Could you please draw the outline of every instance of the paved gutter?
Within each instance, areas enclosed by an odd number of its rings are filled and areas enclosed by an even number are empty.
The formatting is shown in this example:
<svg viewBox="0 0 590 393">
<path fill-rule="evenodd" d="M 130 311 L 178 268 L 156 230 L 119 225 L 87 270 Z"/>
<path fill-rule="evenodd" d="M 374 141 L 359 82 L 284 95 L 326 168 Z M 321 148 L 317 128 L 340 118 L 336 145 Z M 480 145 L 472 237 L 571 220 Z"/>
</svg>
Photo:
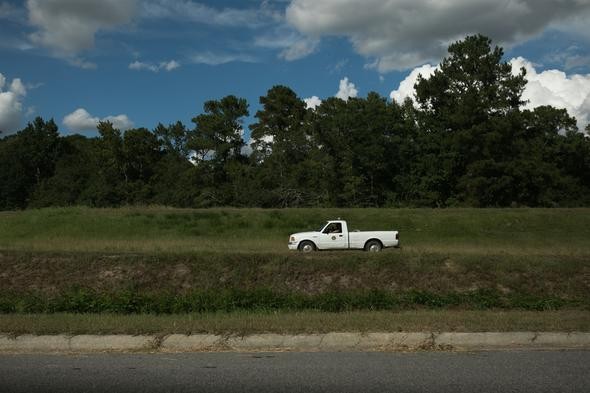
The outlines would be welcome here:
<svg viewBox="0 0 590 393">
<path fill-rule="evenodd" d="M 253 351 L 370 351 L 471 350 L 532 349 L 590 349 L 590 333 L 582 332 L 565 333 L 547 332 L 490 332 L 474 333 L 448 332 L 436 333 L 432 332 L 356 333 L 335 332 L 324 334 L 288 335 L 274 334 L 258 334 L 243 336 L 227 336 L 207 334 L 182 335 L 174 334 L 165 336 L 149 335 L 22 335 L 18 336 L 0 335 L 0 353 L 55 353 L 90 352 L 185 352 L 230 351 L 244 352 Z"/>
</svg>

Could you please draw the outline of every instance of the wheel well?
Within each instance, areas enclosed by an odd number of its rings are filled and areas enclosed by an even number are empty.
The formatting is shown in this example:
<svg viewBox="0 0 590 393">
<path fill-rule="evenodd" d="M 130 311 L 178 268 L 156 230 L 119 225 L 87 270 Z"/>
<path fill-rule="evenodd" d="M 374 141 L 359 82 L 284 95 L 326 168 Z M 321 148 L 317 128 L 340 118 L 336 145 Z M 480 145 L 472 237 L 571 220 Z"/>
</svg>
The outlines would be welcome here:
<svg viewBox="0 0 590 393">
<path fill-rule="evenodd" d="M 366 248 L 369 242 L 374 241 L 378 242 L 381 246 L 381 248 L 384 248 L 384 246 L 380 239 L 372 238 L 370 239 L 368 239 L 365 243 L 363 248 Z"/>
<path fill-rule="evenodd" d="M 316 243 L 310 240 L 306 239 L 301 241 L 298 244 L 297 249 L 299 249 L 303 243 L 308 242 L 312 244 L 314 248 L 315 249 L 317 250 L 318 249 L 316 244 L 314 244 Z"/>
</svg>

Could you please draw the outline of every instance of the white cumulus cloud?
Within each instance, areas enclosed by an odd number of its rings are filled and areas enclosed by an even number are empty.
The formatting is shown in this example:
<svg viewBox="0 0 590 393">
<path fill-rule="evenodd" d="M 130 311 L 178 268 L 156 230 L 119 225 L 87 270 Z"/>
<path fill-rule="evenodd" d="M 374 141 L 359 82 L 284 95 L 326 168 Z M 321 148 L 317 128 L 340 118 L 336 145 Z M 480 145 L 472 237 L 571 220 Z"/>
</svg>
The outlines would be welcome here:
<svg viewBox="0 0 590 393">
<path fill-rule="evenodd" d="M 533 64 L 521 56 L 511 60 L 513 74 L 518 74 L 523 66 L 527 72 L 526 78 L 528 82 L 523 93 L 523 99 L 528 101 L 524 108 L 531 109 L 539 106 L 550 105 L 562 109 L 566 109 L 570 115 L 576 117 L 579 128 L 582 132 L 590 121 L 590 74 L 584 75 L 575 74 L 569 76 L 562 71 L 553 69 L 538 72 Z M 414 100 L 415 96 L 414 86 L 420 74 L 427 80 L 438 67 L 430 65 L 425 65 L 412 70 L 409 74 L 400 84 L 398 88 L 390 93 L 390 97 L 400 104 L 408 97 Z"/>
<path fill-rule="evenodd" d="M 381 72 L 410 69 L 418 65 L 439 60 L 451 42 L 461 39 L 467 34 L 482 33 L 505 45 L 518 44 L 538 35 L 549 27 L 564 28 L 571 25 L 570 21 L 583 19 L 586 32 L 590 13 L 590 0 L 519 0 L 509 1 L 487 0 L 462 0 L 444 1 L 422 0 L 292 0 L 286 11 L 286 21 L 302 34 L 315 37 L 328 36 L 340 36 L 348 38 L 358 53 L 375 61 L 370 64 Z"/>
<path fill-rule="evenodd" d="M 315 96 L 313 96 L 309 98 L 305 98 L 304 100 L 307 109 L 314 109 L 320 105 L 321 105 L 322 101 L 319 97 Z"/>
<path fill-rule="evenodd" d="M 347 77 L 341 79 L 339 83 L 339 88 L 338 92 L 333 97 L 339 98 L 346 101 L 350 98 L 354 98 L 358 96 L 358 91 L 354 83 L 350 82 Z M 306 109 L 314 109 L 322 104 L 322 100 L 318 97 L 314 95 L 314 96 L 307 98 L 303 99 L 306 105 Z"/>
<path fill-rule="evenodd" d="M 523 99 L 528 101 L 525 107 L 531 109 L 538 106 L 549 105 L 559 108 L 566 109 L 571 116 L 575 116 L 577 120 L 579 128 L 582 132 L 590 122 L 590 74 L 583 75 L 575 74 L 569 76 L 562 71 L 553 69 L 540 72 L 537 71 L 532 63 L 521 57 L 512 60 L 513 73 L 517 74 L 523 66 L 527 72 L 526 77 L 528 81 L 527 86 L 523 94 Z"/>
<path fill-rule="evenodd" d="M 400 83 L 398 89 L 394 90 L 390 93 L 390 98 L 400 104 L 404 102 L 406 98 L 410 98 L 414 100 L 415 89 L 414 86 L 418 79 L 418 76 L 421 75 L 426 79 L 430 78 L 438 67 L 426 64 L 411 71 L 409 75 Z"/>
<path fill-rule="evenodd" d="M 135 61 L 129 64 L 128 68 L 132 70 L 138 70 L 136 71 L 147 70 L 153 72 L 159 72 L 160 70 L 171 71 L 180 67 L 180 63 L 174 60 L 166 61 L 157 64 L 145 62 Z"/>
<path fill-rule="evenodd" d="M 94 68 L 94 65 L 77 57 L 80 52 L 94 47 L 95 36 L 98 31 L 112 28 L 130 22 L 137 12 L 137 0 L 27 0 L 26 4 L 29 14 L 29 22 L 38 29 L 29 36 L 34 44 L 48 48 L 58 56 L 66 58 L 71 64 L 85 68 Z"/>
<path fill-rule="evenodd" d="M 358 96 L 358 91 L 353 83 L 349 81 L 347 77 L 341 79 L 339 85 L 339 89 L 335 96 L 336 97 L 346 101 L 350 98 L 354 98 Z"/>
<path fill-rule="evenodd" d="M 127 115 L 123 114 L 101 118 L 93 116 L 86 110 L 83 108 L 78 108 L 73 112 L 65 116 L 62 122 L 70 130 L 75 132 L 95 130 L 100 121 L 107 121 L 112 123 L 114 128 L 122 130 L 126 130 L 133 127 L 133 122 L 129 119 Z"/>
<path fill-rule="evenodd" d="M 18 78 L 13 79 L 9 86 L 6 86 L 6 78 L 0 72 L 0 130 L 2 133 L 0 137 L 16 132 L 21 125 L 23 108 L 22 100 L 26 94 L 26 89 L 22 81 Z"/>
<path fill-rule="evenodd" d="M 9 90 L 18 96 L 25 96 L 26 94 L 26 89 L 20 78 L 15 78 L 11 83 Z"/>
</svg>

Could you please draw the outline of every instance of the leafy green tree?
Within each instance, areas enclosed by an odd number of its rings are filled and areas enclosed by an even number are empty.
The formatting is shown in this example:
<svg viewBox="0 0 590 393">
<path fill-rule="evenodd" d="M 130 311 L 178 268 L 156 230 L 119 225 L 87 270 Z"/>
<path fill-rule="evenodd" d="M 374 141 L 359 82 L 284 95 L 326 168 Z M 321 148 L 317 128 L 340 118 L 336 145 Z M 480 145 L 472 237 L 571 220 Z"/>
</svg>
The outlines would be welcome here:
<svg viewBox="0 0 590 393">
<path fill-rule="evenodd" d="M 155 168 L 151 183 L 151 187 L 153 194 L 152 201 L 158 204 L 185 207 L 192 207 L 199 195 L 198 185 L 200 185 L 198 171 L 191 163 L 188 158 L 190 154 L 189 143 L 190 133 L 180 121 L 166 126 L 159 123 L 154 132 L 160 143 L 160 148 L 162 155 Z"/>
<path fill-rule="evenodd" d="M 153 203 L 180 207 L 192 207 L 196 206 L 195 202 L 198 198 L 201 184 L 198 168 L 193 165 L 186 159 L 180 159 L 171 154 L 165 154 L 157 163 L 154 174 L 150 182 L 152 195 L 151 200 Z"/>
<path fill-rule="evenodd" d="M 256 113 L 257 122 L 250 126 L 252 138 L 256 141 L 253 144 L 254 154 L 258 154 L 263 159 L 268 155 L 272 154 L 279 167 L 284 170 L 288 162 L 300 161 L 306 152 L 307 141 L 304 125 L 307 111 L 304 103 L 289 87 L 278 85 L 268 90 L 267 95 L 260 97 L 260 103 L 264 107 Z"/>
<path fill-rule="evenodd" d="M 225 190 L 228 179 L 228 165 L 235 161 L 242 162 L 246 160 L 242 153 L 242 149 L 245 145 L 242 137 L 243 131 L 243 118 L 249 115 L 247 100 L 230 95 L 218 100 L 207 101 L 204 105 L 204 113 L 192 118 L 195 125 L 194 131 L 190 133 L 189 140 L 187 145 L 189 149 L 195 152 L 193 158 L 196 162 L 199 179 L 200 196 L 196 200 L 198 207 L 232 204 L 231 197 Z"/>
<path fill-rule="evenodd" d="M 360 99 L 348 100 L 353 105 L 353 109 L 359 119 L 359 124 L 352 129 L 352 148 L 354 159 L 353 164 L 359 176 L 362 180 L 361 197 L 359 205 L 364 206 L 379 206 L 383 204 L 386 190 L 391 187 L 391 180 L 395 176 L 399 159 L 398 146 L 399 127 L 397 126 L 401 119 L 394 104 L 388 104 L 385 98 L 374 92 L 369 92 L 366 99 Z M 355 109 L 354 104 L 358 105 Z"/>
<path fill-rule="evenodd" d="M 25 208 L 28 203 L 29 194 L 34 187 L 34 179 L 28 172 L 27 163 L 23 161 L 19 158 L 19 152 L 25 148 L 17 136 L 13 135 L 0 140 L 0 168 L 3 168 L 0 172 L 0 210 L 11 209 Z"/>
<path fill-rule="evenodd" d="M 2 169 L 0 177 L 0 199 L 4 208 L 25 208 L 29 203 L 31 196 L 37 187 L 46 179 L 53 175 L 56 163 L 60 154 L 61 144 L 59 139 L 58 128 L 53 120 L 45 121 L 38 116 L 34 121 L 28 124 L 24 129 L 13 136 L 7 137 L 0 152 L 0 161 Z"/>
<path fill-rule="evenodd" d="M 273 86 L 260 100 L 262 107 L 256 114 L 256 123 L 251 126 L 252 155 L 244 156 L 243 121 L 249 112 L 246 100 L 232 96 L 205 102 L 204 113 L 194 117 L 195 128 L 189 131 L 180 121 L 166 126 L 160 124 L 151 132 L 144 128 L 128 130 L 123 134 L 108 122 L 98 123 L 98 138 L 87 138 L 80 135 L 60 136 L 55 122 L 37 118 L 20 132 L 0 139 L 0 209 L 84 204 L 94 206 L 118 206 L 122 204 L 149 203 L 187 207 L 206 207 L 223 205 L 273 207 L 308 206 L 547 206 L 590 206 L 590 138 L 577 130 L 576 120 L 563 109 L 545 106 L 523 110 L 522 92 L 526 83 L 524 71 L 513 75 L 511 65 L 503 61 L 503 51 L 480 34 L 451 44 L 448 55 L 430 79 L 420 78 L 416 85 L 416 105 L 410 98 L 402 103 L 390 102 L 373 91 L 364 98 L 327 98 L 315 109 L 306 109 L 305 103 L 287 86 Z"/>
<path fill-rule="evenodd" d="M 313 132 L 313 139 L 319 150 L 317 160 L 323 163 L 314 173 L 321 178 L 323 193 L 327 194 L 326 203 L 333 206 L 346 204 L 347 200 L 354 200 L 357 193 L 357 188 L 360 178 L 353 172 L 352 153 L 350 146 L 349 131 L 352 125 L 352 118 L 347 110 L 347 101 L 332 97 L 323 101 L 312 113 L 311 121 Z M 343 194 L 346 187 L 346 195 Z"/>
<path fill-rule="evenodd" d="M 189 155 L 189 149 L 187 145 L 189 136 L 188 131 L 183 123 L 179 121 L 176 122 L 167 126 L 167 127 L 160 123 L 157 126 L 154 130 L 154 133 L 162 145 L 162 150 L 167 153 L 172 153 L 184 159 Z"/>
<path fill-rule="evenodd" d="M 241 156 L 241 151 L 244 146 L 244 141 L 242 137 L 243 129 L 243 118 L 249 115 L 247 100 L 230 95 L 225 97 L 220 100 L 213 100 L 205 102 L 204 107 L 205 113 L 197 116 L 191 120 L 197 125 L 189 143 L 189 147 L 197 152 L 197 159 L 201 161 L 209 161 L 213 162 L 215 166 L 223 166 L 227 160 Z"/>
<path fill-rule="evenodd" d="M 523 103 L 521 98 L 526 82 L 524 68 L 519 75 L 514 75 L 510 64 L 502 61 L 503 50 L 497 46 L 492 48 L 490 39 L 481 35 L 474 35 L 450 45 L 449 56 L 445 58 L 430 79 L 420 77 L 416 85 L 416 97 L 421 109 L 420 120 L 422 131 L 433 134 L 434 143 L 441 148 L 433 153 L 438 157 L 438 169 L 435 177 L 441 179 L 433 183 L 437 196 L 436 205 L 445 205 L 458 195 L 457 182 L 461 181 L 464 190 L 472 188 L 465 187 L 473 176 L 473 170 L 483 166 L 476 161 L 501 161 L 507 144 L 514 138 L 514 123 L 518 122 L 520 107 Z M 463 195 L 459 199 L 469 199 L 474 195 Z"/>
<path fill-rule="evenodd" d="M 277 85 L 271 88 L 265 96 L 259 97 L 263 108 L 256 113 L 257 123 L 251 125 L 251 136 L 254 140 L 252 158 L 261 165 L 261 171 L 265 173 L 263 187 L 269 192 L 268 196 L 274 199 L 273 205 L 286 207 L 305 205 L 308 191 L 303 178 L 310 175 L 302 170 L 302 163 L 308 159 L 312 144 L 306 121 L 308 114 L 304 103 L 289 87 Z"/>
<path fill-rule="evenodd" d="M 513 111 L 518 111 L 523 102 L 521 97 L 526 83 L 524 68 L 519 75 L 513 75 L 511 63 L 503 62 L 503 49 L 497 46 L 492 49 L 490 39 L 481 35 L 474 35 L 449 45 L 449 56 L 443 59 L 440 66 L 428 80 L 420 76 L 416 85 L 416 98 L 422 110 L 426 115 L 428 129 L 439 131 L 454 131 L 467 130 L 476 125 L 484 123 L 494 116 L 502 116 Z"/>
<path fill-rule="evenodd" d="M 99 137 L 97 141 L 97 152 L 101 165 L 101 173 L 113 180 L 118 180 L 122 178 L 124 172 L 123 168 L 124 164 L 124 159 L 123 140 L 120 130 L 114 128 L 112 123 L 108 122 L 100 122 L 97 126 Z"/>
<path fill-rule="evenodd" d="M 123 158 L 124 162 L 123 169 L 125 178 L 127 182 L 137 181 L 148 182 L 154 171 L 154 168 L 161 156 L 159 147 L 160 145 L 155 135 L 145 128 L 129 129 L 124 133 L 123 140 Z"/>
<path fill-rule="evenodd" d="M 99 122 L 97 128 L 99 136 L 94 142 L 94 148 L 93 157 L 97 170 L 81 197 L 84 200 L 90 205 L 99 207 L 108 206 L 117 206 L 125 202 L 125 184 L 129 180 L 125 178 L 125 159 L 123 147 L 123 141 L 121 133 L 118 129 L 114 128 L 112 123 L 108 122 Z"/>
<path fill-rule="evenodd" d="M 152 197 L 151 184 L 151 179 L 155 172 L 157 164 L 161 157 L 160 148 L 160 144 L 155 135 L 145 128 L 129 129 L 123 134 L 123 170 L 125 181 L 126 203 L 148 203 Z"/>
<path fill-rule="evenodd" d="M 88 185 L 96 174 L 98 169 L 94 155 L 94 141 L 83 136 L 79 135 L 69 135 L 71 136 L 61 137 L 61 153 L 55 164 L 55 170 L 53 176 L 45 179 L 35 190 L 32 196 L 30 204 L 31 207 L 62 206 L 66 206 L 82 204 L 88 204 L 88 202 L 83 196 Z"/>
</svg>

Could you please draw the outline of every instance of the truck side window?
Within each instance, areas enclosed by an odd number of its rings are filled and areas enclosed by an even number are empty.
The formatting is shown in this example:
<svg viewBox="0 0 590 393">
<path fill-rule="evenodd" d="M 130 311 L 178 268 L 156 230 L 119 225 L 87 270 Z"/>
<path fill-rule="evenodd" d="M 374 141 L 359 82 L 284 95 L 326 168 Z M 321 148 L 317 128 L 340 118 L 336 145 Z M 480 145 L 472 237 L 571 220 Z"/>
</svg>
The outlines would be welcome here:
<svg viewBox="0 0 590 393">
<path fill-rule="evenodd" d="M 325 234 L 340 233 L 342 233 L 342 225 L 339 223 L 333 223 L 326 227 L 326 229 L 324 231 Z"/>
</svg>

